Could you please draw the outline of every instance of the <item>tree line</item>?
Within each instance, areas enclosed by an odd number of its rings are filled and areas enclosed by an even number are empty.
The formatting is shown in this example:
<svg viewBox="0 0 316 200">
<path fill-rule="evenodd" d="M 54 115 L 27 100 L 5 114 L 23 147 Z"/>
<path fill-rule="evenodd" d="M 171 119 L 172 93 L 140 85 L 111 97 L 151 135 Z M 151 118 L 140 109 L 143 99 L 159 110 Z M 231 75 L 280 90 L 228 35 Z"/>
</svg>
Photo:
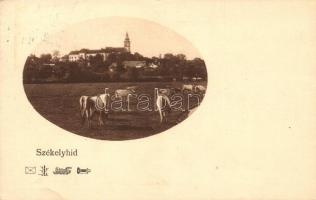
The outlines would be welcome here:
<svg viewBox="0 0 316 200">
<path fill-rule="evenodd" d="M 136 52 L 134 54 L 126 52 L 114 53 L 110 53 L 105 60 L 102 55 L 98 54 L 85 59 L 81 58 L 74 62 L 70 62 L 66 57 L 64 60 L 59 58 L 59 52 L 55 52 L 52 54 L 43 54 L 38 57 L 32 54 L 27 57 L 24 68 L 23 75 L 23 83 L 39 83 L 62 82 L 66 83 L 75 82 L 111 82 L 134 81 L 179 81 L 196 79 L 195 80 L 207 80 L 207 74 L 204 61 L 200 58 L 195 58 L 189 61 L 184 54 L 176 54 L 176 55 L 169 53 L 164 54 L 163 57 L 154 57 L 148 58 Z M 141 67 L 125 66 L 123 61 L 142 61 L 143 65 Z"/>
</svg>

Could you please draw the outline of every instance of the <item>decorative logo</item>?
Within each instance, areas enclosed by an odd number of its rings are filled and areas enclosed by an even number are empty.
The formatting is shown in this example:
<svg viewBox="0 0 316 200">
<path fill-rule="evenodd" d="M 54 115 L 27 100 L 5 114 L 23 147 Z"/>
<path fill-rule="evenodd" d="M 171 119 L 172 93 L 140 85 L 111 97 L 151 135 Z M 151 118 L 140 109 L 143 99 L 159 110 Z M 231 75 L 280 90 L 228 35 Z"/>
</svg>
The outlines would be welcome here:
<svg viewBox="0 0 316 200">
<path fill-rule="evenodd" d="M 91 172 L 92 171 L 88 168 L 84 169 L 79 169 L 81 168 L 77 167 L 77 174 L 87 174 Z"/>
<path fill-rule="evenodd" d="M 57 175 L 55 174 L 67 175 L 71 173 L 71 171 L 72 167 L 61 168 L 57 167 L 56 167 L 54 172 L 53 170 L 53 174 Z"/>
<path fill-rule="evenodd" d="M 48 168 L 44 165 L 40 167 L 41 169 L 40 170 L 40 174 L 38 175 L 44 176 L 48 176 L 47 172 L 49 168 Z"/>
<path fill-rule="evenodd" d="M 25 174 L 36 174 L 36 167 L 25 167 Z"/>
</svg>

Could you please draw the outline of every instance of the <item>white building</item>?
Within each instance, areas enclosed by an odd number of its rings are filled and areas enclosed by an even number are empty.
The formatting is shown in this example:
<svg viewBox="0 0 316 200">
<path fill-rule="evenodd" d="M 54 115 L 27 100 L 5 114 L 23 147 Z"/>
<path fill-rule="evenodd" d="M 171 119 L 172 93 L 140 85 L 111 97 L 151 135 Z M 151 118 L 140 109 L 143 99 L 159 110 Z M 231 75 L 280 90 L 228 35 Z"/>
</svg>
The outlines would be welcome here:
<svg viewBox="0 0 316 200">
<path fill-rule="evenodd" d="M 98 54 L 102 56 L 104 60 L 106 60 L 109 54 L 112 53 L 117 53 L 130 52 L 130 43 L 131 43 L 127 32 L 125 38 L 124 43 L 124 47 L 106 47 L 105 49 L 93 50 L 86 49 L 82 49 L 78 51 L 71 51 L 69 54 L 69 61 L 72 62 L 79 61 L 77 60 L 82 59 L 84 60 L 89 58 L 89 57 L 98 55 Z"/>
</svg>

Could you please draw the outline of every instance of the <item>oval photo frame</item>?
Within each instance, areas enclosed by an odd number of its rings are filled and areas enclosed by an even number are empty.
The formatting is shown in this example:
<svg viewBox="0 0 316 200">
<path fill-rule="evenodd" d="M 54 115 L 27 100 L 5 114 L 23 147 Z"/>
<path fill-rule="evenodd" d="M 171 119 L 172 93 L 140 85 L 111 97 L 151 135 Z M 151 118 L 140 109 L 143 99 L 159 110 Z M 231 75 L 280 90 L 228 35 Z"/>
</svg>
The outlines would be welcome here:
<svg viewBox="0 0 316 200">
<path fill-rule="evenodd" d="M 120 17 L 110 17 L 112 18 L 90 20 L 77 24 L 49 37 L 43 42 L 27 57 L 23 72 L 23 82 L 26 95 L 31 104 L 38 113 L 52 123 L 68 131 L 81 136 L 104 140 L 126 140 L 142 138 L 163 132 L 180 123 L 196 110 L 202 101 L 206 91 L 207 83 L 207 71 L 204 61 L 192 44 L 175 32 L 154 22 L 141 19 Z"/>
</svg>

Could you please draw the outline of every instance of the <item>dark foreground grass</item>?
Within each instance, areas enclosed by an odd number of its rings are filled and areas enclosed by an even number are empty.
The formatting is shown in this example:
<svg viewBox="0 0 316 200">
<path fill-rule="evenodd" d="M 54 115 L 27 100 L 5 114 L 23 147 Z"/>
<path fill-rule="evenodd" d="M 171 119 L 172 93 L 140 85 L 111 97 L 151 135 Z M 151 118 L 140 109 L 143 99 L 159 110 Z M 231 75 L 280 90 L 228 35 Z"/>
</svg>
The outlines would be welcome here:
<svg viewBox="0 0 316 200">
<path fill-rule="evenodd" d="M 180 88 L 183 84 L 176 82 L 168 83 L 164 82 L 160 83 L 154 82 L 145 83 L 86 83 L 64 84 L 25 84 L 24 86 L 27 97 L 33 106 L 35 110 L 48 120 L 58 126 L 66 130 L 79 135 L 97 139 L 112 140 L 122 140 L 135 139 L 149 136 L 161 132 L 170 128 L 186 118 L 184 112 L 178 111 L 173 111 L 169 113 L 167 117 L 168 121 L 161 124 L 158 112 L 141 111 L 137 110 L 137 98 L 131 98 L 131 111 L 119 111 L 111 112 L 105 122 L 105 126 L 101 127 L 97 127 L 97 119 L 94 120 L 93 127 L 89 129 L 86 124 L 82 125 L 80 116 L 79 101 L 80 96 L 85 95 L 89 95 L 93 96 L 104 92 L 104 88 L 108 88 L 111 96 L 116 89 L 123 88 L 130 86 L 137 86 L 136 95 L 145 94 L 150 96 L 150 101 L 151 107 L 153 110 L 154 98 L 154 88 L 159 87 L 159 88 L 174 87 Z M 184 97 L 183 105 L 187 108 L 187 94 L 178 93 Z M 192 106 L 197 103 L 194 97 L 190 102 Z M 125 110 L 127 107 L 127 102 L 123 99 Z"/>
</svg>

